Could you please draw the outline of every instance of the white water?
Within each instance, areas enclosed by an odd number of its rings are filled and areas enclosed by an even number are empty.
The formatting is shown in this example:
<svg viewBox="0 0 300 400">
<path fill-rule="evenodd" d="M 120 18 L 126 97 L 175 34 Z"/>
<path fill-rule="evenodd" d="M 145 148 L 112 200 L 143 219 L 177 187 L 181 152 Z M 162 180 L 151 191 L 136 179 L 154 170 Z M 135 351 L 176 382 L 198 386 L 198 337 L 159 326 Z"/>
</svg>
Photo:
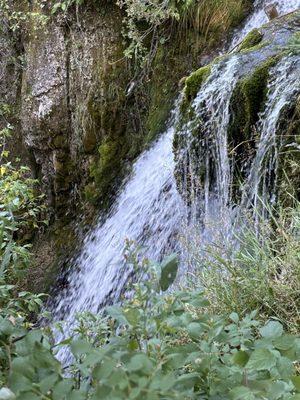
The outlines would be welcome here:
<svg viewBox="0 0 300 400">
<path fill-rule="evenodd" d="M 76 313 L 86 310 L 97 311 L 100 306 L 108 302 L 117 300 L 131 271 L 124 269 L 123 252 L 126 238 L 135 240 L 144 246 L 146 255 L 156 260 L 175 246 L 177 233 L 182 234 L 181 228 L 184 214 L 184 209 L 181 198 L 177 192 L 173 175 L 174 165 L 172 150 L 173 126 L 171 126 L 152 147 L 135 162 L 132 174 L 121 189 L 118 199 L 104 222 L 100 222 L 85 238 L 79 255 L 72 263 L 67 285 L 54 301 L 52 309 L 56 319 L 64 319 L 72 324 Z M 236 80 L 237 58 L 231 57 L 223 70 L 218 70 L 219 65 L 215 65 L 212 74 L 195 100 L 195 107 L 201 115 L 201 106 L 205 103 L 205 109 L 209 109 L 212 117 L 206 126 L 209 131 L 214 131 L 214 142 L 212 150 L 216 164 L 216 187 L 214 202 L 210 196 L 210 185 L 206 179 L 205 200 L 206 215 L 216 216 L 216 203 L 221 198 L 221 203 L 226 204 L 230 197 L 231 171 L 227 151 L 227 128 L 229 120 L 229 108 L 230 94 Z M 255 12 L 241 32 L 234 39 L 239 41 L 250 29 L 259 26 L 266 21 L 261 5 L 257 5 Z M 300 1 L 282 0 L 279 5 L 279 10 L 285 12 L 291 11 L 300 5 Z M 269 99 L 268 103 L 272 109 L 275 124 L 277 106 Z M 261 143 L 258 153 L 265 152 L 265 144 Z M 254 176 L 249 178 L 251 182 L 259 178 Z"/>
<path fill-rule="evenodd" d="M 194 106 L 198 116 L 204 120 L 208 119 L 204 125 L 205 135 L 209 137 L 211 142 L 210 147 L 214 161 L 215 175 L 214 190 L 210 181 L 210 172 L 208 167 L 207 172 L 205 192 L 205 215 L 209 207 L 208 203 L 210 200 L 209 191 L 212 191 L 220 201 L 222 205 L 227 205 L 230 197 L 229 191 L 231 180 L 230 164 L 227 149 L 228 145 L 227 140 L 227 128 L 229 123 L 230 115 L 229 108 L 232 91 L 238 78 L 237 70 L 238 68 L 238 58 L 235 55 L 226 62 L 225 66 L 221 64 L 214 64 L 209 78 L 203 86 L 195 99 Z"/>
<path fill-rule="evenodd" d="M 85 239 L 80 254 L 74 262 L 73 268 L 74 272 L 70 274 L 66 289 L 60 293 L 58 303 L 54 314 L 64 316 L 66 320 L 72 321 L 76 312 L 87 310 L 96 312 L 100 304 L 108 302 L 110 297 L 117 299 L 131 271 L 122 267 L 124 263 L 123 253 L 126 239 L 134 240 L 144 247 L 144 254 L 152 259 L 158 259 L 164 254 L 170 252 L 174 238 L 180 226 L 180 221 L 182 201 L 176 190 L 173 174 L 174 164 L 172 150 L 173 126 L 154 144 L 152 148 L 141 155 L 134 165 L 132 174 L 122 190 L 115 204 L 104 222 L 100 222 Z"/>
<path fill-rule="evenodd" d="M 254 11 L 250 17 L 246 21 L 242 29 L 239 30 L 234 37 L 230 46 L 232 50 L 249 32 L 255 28 L 258 28 L 268 22 L 267 14 L 264 11 L 264 7 L 271 5 L 275 5 L 279 15 L 280 16 L 285 14 L 296 10 L 300 8 L 300 0 L 276 0 L 278 1 L 270 0 L 256 0 L 254 3 Z"/>
<path fill-rule="evenodd" d="M 275 187 L 277 163 L 278 159 L 278 148 L 279 146 L 277 134 L 280 117 L 285 109 L 300 92 L 300 61 L 298 56 L 293 57 L 289 56 L 281 60 L 270 72 L 270 81 L 268 89 L 268 99 L 264 110 L 257 125 L 256 129 L 260 136 L 255 157 L 252 163 L 248 178 L 243 191 L 242 206 L 248 208 L 251 204 L 257 212 L 261 208 L 260 204 L 266 204 L 275 199 L 269 198 L 273 188 Z"/>
</svg>

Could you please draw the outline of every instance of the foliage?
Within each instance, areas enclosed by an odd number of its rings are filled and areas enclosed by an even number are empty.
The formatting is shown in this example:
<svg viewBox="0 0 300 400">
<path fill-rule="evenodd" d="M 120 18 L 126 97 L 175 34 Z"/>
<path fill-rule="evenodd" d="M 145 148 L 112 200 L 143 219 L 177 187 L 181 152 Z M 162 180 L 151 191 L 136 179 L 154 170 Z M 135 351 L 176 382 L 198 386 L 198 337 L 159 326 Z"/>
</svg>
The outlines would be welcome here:
<svg viewBox="0 0 300 400">
<path fill-rule="evenodd" d="M 28 167 L 14 167 L 11 161 L 8 161 L 9 153 L 6 149 L 6 142 L 13 133 L 13 127 L 8 124 L 6 128 L 0 131 L 0 160 L 1 164 L 0 169 L 0 280 L 4 274 L 8 274 L 11 281 L 21 277 L 29 263 L 30 256 L 28 243 L 26 245 L 26 239 L 31 236 L 33 231 L 38 228 L 41 224 L 46 224 L 47 220 L 41 221 L 40 219 L 44 212 L 43 196 L 37 194 L 36 185 L 38 181 L 31 179 Z"/>
<path fill-rule="evenodd" d="M 245 15 L 245 11 L 247 7 L 247 1 L 242 0 L 156 0 L 149 2 L 145 2 L 138 0 L 117 0 L 117 4 L 126 11 L 126 16 L 124 22 L 124 35 L 129 41 L 129 45 L 125 53 L 128 58 L 133 58 L 142 66 L 149 64 L 153 58 L 159 44 L 164 44 L 170 37 L 170 29 L 164 29 L 177 23 L 179 24 L 179 31 L 184 32 L 189 26 L 198 32 L 200 37 L 208 44 L 210 40 L 209 35 L 217 37 L 239 23 Z"/>
<path fill-rule="evenodd" d="M 299 333 L 300 319 L 300 261 L 299 257 L 300 251 L 299 243 L 300 225 L 300 204 L 291 209 L 280 209 L 278 217 L 273 216 L 269 223 L 265 223 L 260 227 L 261 231 L 259 236 L 252 223 L 247 220 L 242 231 L 231 238 L 235 244 L 233 249 L 224 249 L 218 240 L 205 248 L 204 254 L 199 252 L 194 244 L 189 249 L 193 255 L 198 283 L 205 291 L 210 300 L 212 310 L 219 313 L 226 313 L 234 311 L 242 315 L 254 309 L 258 310 L 261 319 L 267 319 L 271 316 L 275 317 L 291 332 Z"/>
<path fill-rule="evenodd" d="M 33 20 L 37 23 L 34 25 L 39 25 L 39 27 L 44 27 L 48 20 L 48 16 L 41 12 L 33 11 L 29 11 L 25 5 L 24 1 L 17 2 L 13 2 L 9 0 L 0 0 L 0 13 L 2 18 L 1 22 L 4 26 L 6 24 L 12 32 L 16 32 L 26 23 L 32 23 Z M 41 1 L 39 5 L 43 9 L 45 5 L 44 1 Z"/>
<path fill-rule="evenodd" d="M 55 2 L 55 4 L 53 4 L 51 10 L 52 14 L 54 14 L 59 11 L 66 13 L 70 7 L 74 5 L 79 6 L 83 4 L 84 2 L 84 0 L 63 0 L 61 1 Z"/>
<path fill-rule="evenodd" d="M 127 256 L 128 263 L 139 269 L 141 280 L 133 285 L 134 295 L 121 306 L 107 306 L 104 316 L 82 315 L 72 338 L 54 346 L 45 331 L 33 329 L 24 334 L 24 329 L 18 332 L 10 319 L 0 321 L 0 339 L 3 346 L 2 359 L 6 356 L 7 364 L 2 376 L 5 393 L 9 393 L 11 399 L 51 399 L 55 400 L 98 399 L 205 399 L 240 400 L 245 399 L 298 400 L 300 391 L 296 366 L 300 356 L 300 343 L 299 338 L 284 334 L 282 325 L 274 319 L 263 325 L 255 319 L 256 311 L 240 319 L 236 312 L 228 316 L 215 316 L 207 312 L 208 303 L 201 291 L 166 291 L 175 279 L 177 264 L 175 257 L 171 256 L 160 265 L 151 265 L 145 261 L 139 264 L 137 254 L 129 249 Z M 55 349 L 67 345 L 70 349 L 74 358 L 65 376 L 62 367 L 54 357 Z"/>
</svg>

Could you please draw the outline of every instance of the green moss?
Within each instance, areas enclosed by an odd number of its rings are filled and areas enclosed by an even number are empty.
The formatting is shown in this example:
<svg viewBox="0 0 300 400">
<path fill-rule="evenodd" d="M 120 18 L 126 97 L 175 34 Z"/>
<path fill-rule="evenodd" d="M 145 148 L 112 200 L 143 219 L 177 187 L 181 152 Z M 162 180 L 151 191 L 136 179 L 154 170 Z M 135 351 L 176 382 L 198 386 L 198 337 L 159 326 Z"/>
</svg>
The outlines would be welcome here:
<svg viewBox="0 0 300 400">
<path fill-rule="evenodd" d="M 171 110 L 174 104 L 174 100 L 178 92 L 179 81 L 186 74 L 187 70 L 194 69 L 196 66 L 194 57 L 189 58 L 185 54 L 198 54 L 201 50 L 202 43 L 197 42 L 197 36 L 196 32 L 188 32 L 189 41 L 179 36 L 165 44 L 160 46 L 158 50 L 153 64 L 153 68 L 150 81 L 147 85 L 147 95 L 149 102 L 146 106 L 146 116 L 144 125 L 146 130 L 143 142 L 146 145 L 154 139 L 156 135 L 164 130 Z"/>
<path fill-rule="evenodd" d="M 250 160 L 255 149 L 255 142 L 254 138 L 255 132 L 254 128 L 259 118 L 259 113 L 263 110 L 267 96 L 267 87 L 270 69 L 278 62 L 279 57 L 275 56 L 268 59 L 260 65 L 249 75 L 238 81 L 233 93 L 230 106 L 231 112 L 231 119 L 228 130 L 229 145 L 231 149 L 234 149 L 235 165 L 235 173 L 236 181 L 242 181 L 245 177 L 241 171 L 245 171 L 244 164 L 245 160 Z M 235 187 L 237 192 L 233 194 L 238 198 L 240 195 L 239 190 L 240 184 Z"/>
<path fill-rule="evenodd" d="M 266 99 L 267 89 L 267 83 L 268 81 L 270 68 L 274 66 L 278 61 L 278 56 L 268 58 L 264 63 L 263 63 L 257 67 L 251 75 L 240 80 L 237 85 L 233 93 L 231 104 L 234 118 L 232 120 L 229 130 L 231 138 L 235 141 L 242 139 L 246 141 L 249 137 L 251 129 L 258 119 L 258 114 L 262 109 Z"/>
<path fill-rule="evenodd" d="M 188 101 L 192 101 L 195 97 L 200 88 L 205 81 L 209 76 L 211 71 L 211 67 L 210 65 L 199 68 L 197 71 L 194 72 L 186 79 L 184 92 L 185 96 Z"/>
<path fill-rule="evenodd" d="M 259 30 L 257 29 L 253 29 L 245 38 L 240 45 L 239 48 L 240 51 L 252 48 L 252 47 L 256 46 L 260 43 L 261 43 L 263 36 Z"/>
<path fill-rule="evenodd" d="M 108 195 L 112 193 L 112 186 L 121 175 L 122 177 L 121 169 L 122 171 L 122 162 L 128 149 L 128 148 L 121 137 L 114 140 L 111 138 L 107 140 L 99 146 L 99 159 L 91 165 L 90 172 L 93 183 L 86 186 L 87 200 L 101 197 L 103 200 Z M 92 191 L 94 192 L 92 197 Z"/>
</svg>

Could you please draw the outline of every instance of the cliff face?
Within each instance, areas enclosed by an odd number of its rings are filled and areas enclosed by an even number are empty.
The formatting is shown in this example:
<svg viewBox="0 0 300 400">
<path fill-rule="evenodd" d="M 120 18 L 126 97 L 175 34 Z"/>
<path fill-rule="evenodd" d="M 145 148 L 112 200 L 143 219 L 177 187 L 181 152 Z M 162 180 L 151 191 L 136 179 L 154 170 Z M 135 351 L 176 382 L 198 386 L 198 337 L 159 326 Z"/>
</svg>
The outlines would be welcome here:
<svg viewBox="0 0 300 400">
<path fill-rule="evenodd" d="M 70 200 L 70 191 L 76 192 L 76 185 L 86 180 L 97 144 L 110 134 L 109 129 L 115 122 L 116 116 L 112 108 L 105 109 L 109 102 L 122 102 L 118 92 L 125 92 L 126 82 L 122 77 L 122 72 L 118 76 L 118 82 L 113 82 L 113 75 L 117 69 L 126 71 L 126 66 L 122 60 L 121 16 L 119 10 L 112 5 L 108 5 L 100 10 L 88 9 L 77 20 L 75 15 L 68 21 L 53 18 L 42 27 L 37 26 L 35 22 L 28 24 L 23 40 L 26 67 L 22 74 L 21 109 L 20 117 L 22 133 L 26 147 L 30 149 L 34 156 L 36 172 L 41 179 L 51 205 L 58 211 Z M 97 104 L 109 122 L 106 131 L 101 126 L 90 104 Z M 112 90 L 111 81 L 115 85 Z"/>
</svg>

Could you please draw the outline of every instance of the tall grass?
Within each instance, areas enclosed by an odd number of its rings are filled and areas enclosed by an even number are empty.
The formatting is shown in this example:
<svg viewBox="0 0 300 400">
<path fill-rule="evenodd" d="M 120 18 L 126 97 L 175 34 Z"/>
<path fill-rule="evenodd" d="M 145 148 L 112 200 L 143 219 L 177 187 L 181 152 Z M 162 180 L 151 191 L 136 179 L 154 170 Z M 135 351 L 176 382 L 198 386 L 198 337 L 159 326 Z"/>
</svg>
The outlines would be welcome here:
<svg viewBox="0 0 300 400">
<path fill-rule="evenodd" d="M 193 270 L 191 274 L 190 285 L 203 287 L 206 294 L 210 301 L 212 310 L 218 313 L 237 311 L 241 315 L 256 309 L 262 319 L 275 318 L 282 322 L 291 333 L 300 332 L 300 202 L 295 208 L 281 209 L 266 222 L 260 224 L 258 233 L 249 220 L 239 232 L 234 231 L 231 238 L 232 242 L 230 247 L 225 242 L 226 238 L 219 234 L 217 239 L 204 246 L 189 242 L 189 250 L 192 254 Z"/>
<path fill-rule="evenodd" d="M 187 27 L 191 26 L 203 36 L 205 40 L 209 39 L 210 34 L 217 34 L 223 32 L 228 32 L 231 27 L 237 25 L 245 15 L 246 8 L 245 4 L 248 3 L 244 0 L 197 0 L 187 2 L 181 13 L 181 17 L 180 22 L 181 26 Z"/>
</svg>

